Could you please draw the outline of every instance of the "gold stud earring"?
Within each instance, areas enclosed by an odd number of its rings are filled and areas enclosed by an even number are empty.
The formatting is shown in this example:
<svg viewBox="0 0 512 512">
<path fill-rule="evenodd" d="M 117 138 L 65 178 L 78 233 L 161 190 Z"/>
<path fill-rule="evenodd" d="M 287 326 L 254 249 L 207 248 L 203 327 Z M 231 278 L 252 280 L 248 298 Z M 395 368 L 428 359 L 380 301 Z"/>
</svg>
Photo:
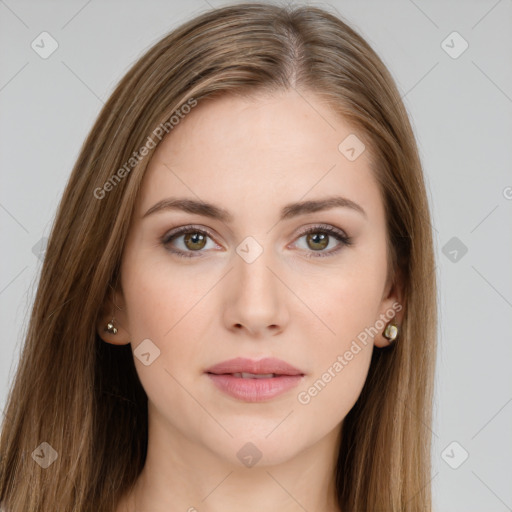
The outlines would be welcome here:
<svg viewBox="0 0 512 512">
<path fill-rule="evenodd" d="M 108 323 L 105 329 L 105 331 L 111 334 L 115 335 L 118 331 L 116 327 L 114 325 L 114 319 L 112 319 L 112 321 Z"/>
<path fill-rule="evenodd" d="M 392 322 L 389 322 L 386 327 L 383 333 L 383 336 L 391 343 L 395 342 L 397 340 L 399 333 L 399 327 L 396 323 Z"/>
</svg>

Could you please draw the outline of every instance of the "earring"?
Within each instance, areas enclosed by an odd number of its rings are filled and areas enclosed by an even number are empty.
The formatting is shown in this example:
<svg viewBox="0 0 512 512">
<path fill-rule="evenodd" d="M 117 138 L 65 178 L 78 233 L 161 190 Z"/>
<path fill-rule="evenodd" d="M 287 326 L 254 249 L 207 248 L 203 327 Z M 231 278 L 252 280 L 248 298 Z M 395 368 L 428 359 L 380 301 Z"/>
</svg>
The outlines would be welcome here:
<svg viewBox="0 0 512 512">
<path fill-rule="evenodd" d="M 383 336 L 391 343 L 395 342 L 398 337 L 399 333 L 399 327 L 396 323 L 392 322 L 389 322 L 385 329 L 383 333 Z"/>
<path fill-rule="evenodd" d="M 105 331 L 111 334 L 115 335 L 118 331 L 116 327 L 114 325 L 114 319 L 112 319 L 112 321 L 108 323 L 105 329 Z"/>
</svg>

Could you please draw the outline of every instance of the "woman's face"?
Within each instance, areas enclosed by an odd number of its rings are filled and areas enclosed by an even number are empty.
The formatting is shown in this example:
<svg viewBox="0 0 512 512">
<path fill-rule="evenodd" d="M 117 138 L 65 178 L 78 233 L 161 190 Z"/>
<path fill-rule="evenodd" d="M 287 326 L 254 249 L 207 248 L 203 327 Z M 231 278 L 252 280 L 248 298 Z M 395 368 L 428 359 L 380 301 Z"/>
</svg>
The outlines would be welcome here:
<svg viewBox="0 0 512 512">
<path fill-rule="evenodd" d="M 369 152 L 353 134 L 353 129 L 314 95 L 293 91 L 249 100 L 233 97 L 201 101 L 159 145 L 146 172 L 123 258 L 116 321 L 120 330 L 111 343 L 132 343 L 136 368 L 149 400 L 150 422 L 181 446 L 201 448 L 238 466 L 260 458 L 259 464 L 283 462 L 324 439 L 332 437 L 356 401 L 366 379 L 373 347 L 388 345 L 381 332 L 395 311 L 398 297 L 387 281 L 386 229 L 384 205 L 369 165 Z M 216 364 L 236 358 L 247 358 L 255 365 L 218 368 L 216 377 L 207 372 Z M 262 358 L 277 358 L 296 368 L 298 375 L 279 367 L 257 366 Z M 231 375 L 245 370 L 255 373 L 276 373 L 260 380 Z M 165 207 L 165 201 L 186 201 L 190 208 Z M 338 198 L 331 208 L 314 208 L 314 204 Z M 190 234 L 174 233 L 185 226 Z"/>
</svg>

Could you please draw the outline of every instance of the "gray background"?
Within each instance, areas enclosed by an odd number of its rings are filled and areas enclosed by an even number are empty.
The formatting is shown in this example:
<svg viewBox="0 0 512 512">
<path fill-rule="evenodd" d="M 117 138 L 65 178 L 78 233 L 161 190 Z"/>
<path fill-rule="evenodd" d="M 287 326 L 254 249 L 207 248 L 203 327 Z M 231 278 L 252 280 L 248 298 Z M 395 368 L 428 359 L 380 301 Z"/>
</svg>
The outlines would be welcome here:
<svg viewBox="0 0 512 512">
<path fill-rule="evenodd" d="M 512 512 L 512 335 L 512 115 L 512 0 L 452 1 L 403 0 L 390 2 L 341 0 L 328 2 L 303 2 L 335 10 L 371 43 L 394 75 L 411 116 L 421 152 L 433 211 L 440 295 L 439 347 L 436 386 L 432 483 L 436 512 Z M 183 4 L 176 1 L 0 1 L 0 166 L 1 178 L 0 201 L 1 248 L 0 293 L 1 328 L 0 391 L 3 407 L 14 372 L 41 264 L 39 254 L 49 230 L 59 200 L 82 143 L 102 105 L 117 82 L 146 48 L 187 18 L 226 2 L 198 0 Z M 59 43 L 56 51 L 44 60 L 30 45 L 45 30 Z M 450 34 L 456 30 L 470 46 L 461 54 L 464 40 Z"/>
</svg>

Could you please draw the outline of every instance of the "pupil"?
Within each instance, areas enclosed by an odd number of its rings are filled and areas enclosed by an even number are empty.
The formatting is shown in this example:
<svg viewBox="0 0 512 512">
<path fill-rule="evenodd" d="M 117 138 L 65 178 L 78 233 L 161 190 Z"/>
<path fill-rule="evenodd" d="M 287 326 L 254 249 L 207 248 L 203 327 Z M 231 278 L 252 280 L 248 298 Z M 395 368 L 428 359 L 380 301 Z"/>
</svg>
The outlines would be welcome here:
<svg viewBox="0 0 512 512">
<path fill-rule="evenodd" d="M 328 245 L 327 240 L 328 236 L 326 234 L 320 233 L 314 233 L 316 234 L 312 234 L 308 235 L 308 242 L 312 241 L 314 245 L 315 244 L 320 244 L 320 247 L 317 247 L 317 249 L 322 249 L 326 247 Z"/>
<path fill-rule="evenodd" d="M 192 245 L 199 244 L 199 247 L 190 247 L 188 248 L 196 249 L 200 249 L 205 246 L 204 245 L 205 238 L 202 234 L 198 233 L 194 233 L 190 234 L 190 233 L 185 235 L 185 242 L 188 247 L 188 243 L 191 241 Z"/>
</svg>

